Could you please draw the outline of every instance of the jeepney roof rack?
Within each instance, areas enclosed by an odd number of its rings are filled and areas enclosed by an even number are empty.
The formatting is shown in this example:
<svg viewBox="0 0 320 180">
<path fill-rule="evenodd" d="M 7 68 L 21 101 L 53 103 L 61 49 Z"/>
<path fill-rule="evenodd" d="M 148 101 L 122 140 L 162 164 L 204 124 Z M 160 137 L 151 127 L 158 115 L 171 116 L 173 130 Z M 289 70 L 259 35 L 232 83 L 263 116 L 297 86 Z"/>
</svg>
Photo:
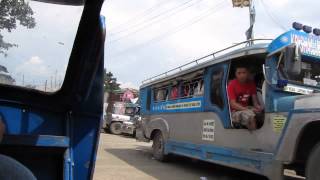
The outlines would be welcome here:
<svg viewBox="0 0 320 180">
<path fill-rule="evenodd" d="M 253 40 L 248 40 L 238 43 L 235 44 L 226 48 L 219 50 L 210 54 L 197 59 L 182 65 L 170 70 L 147 79 L 143 80 L 142 83 L 143 84 L 156 80 L 161 79 L 159 78 L 164 78 L 172 74 L 174 74 L 174 72 L 179 72 L 183 70 L 187 67 L 191 68 L 192 67 L 197 65 L 201 62 L 202 63 L 210 60 L 214 60 L 216 59 L 216 55 L 227 51 L 233 49 L 233 48 L 241 46 L 248 47 L 251 42 L 262 41 L 271 41 L 274 39 L 251 39 Z"/>
</svg>

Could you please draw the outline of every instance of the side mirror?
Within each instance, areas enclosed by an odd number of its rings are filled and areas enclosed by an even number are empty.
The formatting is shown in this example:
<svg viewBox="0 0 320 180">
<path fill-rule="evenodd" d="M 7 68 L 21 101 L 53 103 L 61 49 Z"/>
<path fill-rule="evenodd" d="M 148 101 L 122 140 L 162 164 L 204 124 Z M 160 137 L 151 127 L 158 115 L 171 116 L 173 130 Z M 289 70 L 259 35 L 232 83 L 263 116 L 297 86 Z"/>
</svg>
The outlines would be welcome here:
<svg viewBox="0 0 320 180">
<path fill-rule="evenodd" d="M 289 75 L 296 76 L 301 74 L 301 65 L 302 67 L 301 58 L 301 52 L 300 47 L 294 44 L 285 48 L 283 53 L 284 63 L 284 71 Z"/>
</svg>

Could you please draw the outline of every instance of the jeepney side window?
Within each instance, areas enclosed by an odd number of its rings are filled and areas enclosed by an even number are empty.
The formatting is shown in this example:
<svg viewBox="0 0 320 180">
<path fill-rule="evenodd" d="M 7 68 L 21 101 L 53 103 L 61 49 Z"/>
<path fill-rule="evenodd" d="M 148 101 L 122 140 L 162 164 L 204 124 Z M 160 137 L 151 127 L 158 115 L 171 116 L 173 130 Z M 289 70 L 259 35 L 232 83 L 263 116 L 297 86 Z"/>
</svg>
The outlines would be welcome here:
<svg viewBox="0 0 320 180">
<path fill-rule="evenodd" d="M 223 97 L 222 86 L 223 82 L 222 84 L 224 74 L 224 70 L 223 68 L 219 68 L 221 69 L 214 70 L 212 74 L 211 81 L 211 86 L 210 95 L 211 103 L 217 106 L 222 109 L 224 106 Z"/>
<path fill-rule="evenodd" d="M 204 90 L 204 86 L 203 77 L 198 77 L 191 80 L 183 82 L 181 88 L 181 98 L 189 98 L 199 96 L 203 96 Z"/>
<path fill-rule="evenodd" d="M 169 92 L 168 87 L 161 87 L 163 88 L 154 89 L 153 94 L 154 92 L 154 102 L 160 102 L 168 100 Z"/>
</svg>

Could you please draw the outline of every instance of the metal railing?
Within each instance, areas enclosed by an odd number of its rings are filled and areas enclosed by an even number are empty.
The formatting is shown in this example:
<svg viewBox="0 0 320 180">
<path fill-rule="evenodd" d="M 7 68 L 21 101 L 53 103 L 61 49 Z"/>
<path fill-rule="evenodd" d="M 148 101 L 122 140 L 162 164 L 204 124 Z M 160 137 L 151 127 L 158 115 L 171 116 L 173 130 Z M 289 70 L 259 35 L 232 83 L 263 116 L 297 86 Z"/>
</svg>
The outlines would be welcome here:
<svg viewBox="0 0 320 180">
<path fill-rule="evenodd" d="M 235 44 L 226 48 L 222 49 L 210 54 L 182 65 L 170 70 L 152 77 L 144 80 L 143 79 L 142 84 L 156 80 L 162 78 L 164 78 L 177 71 L 178 72 L 179 72 L 186 69 L 185 68 L 191 65 L 195 65 L 190 67 L 193 67 L 201 62 L 207 62 L 203 60 L 215 60 L 217 54 L 224 52 L 233 48 L 237 47 L 241 45 L 245 45 L 244 47 L 248 46 L 251 42 L 262 41 L 271 41 L 274 39 L 252 39 L 254 40 L 249 40 L 238 43 Z"/>
</svg>

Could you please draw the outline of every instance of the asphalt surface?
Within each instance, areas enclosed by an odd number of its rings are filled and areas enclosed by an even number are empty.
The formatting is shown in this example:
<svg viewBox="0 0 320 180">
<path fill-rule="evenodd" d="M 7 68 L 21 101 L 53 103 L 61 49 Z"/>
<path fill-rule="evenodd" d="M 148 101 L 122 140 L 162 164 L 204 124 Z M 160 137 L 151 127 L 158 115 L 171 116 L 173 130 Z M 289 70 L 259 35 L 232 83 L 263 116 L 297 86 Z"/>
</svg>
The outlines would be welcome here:
<svg viewBox="0 0 320 180">
<path fill-rule="evenodd" d="M 136 142 L 136 140 L 128 136 L 119 136 L 107 134 L 101 134 L 97 160 L 93 180 L 151 180 L 155 179 L 164 180 L 198 180 L 202 179 L 211 180 L 266 180 L 266 178 L 240 171 L 234 170 L 213 164 L 182 157 L 176 156 L 171 157 L 170 161 L 165 163 L 159 162 L 153 159 L 151 152 L 151 143 Z M 300 178 L 287 177 L 285 180 L 299 180 Z"/>
</svg>

